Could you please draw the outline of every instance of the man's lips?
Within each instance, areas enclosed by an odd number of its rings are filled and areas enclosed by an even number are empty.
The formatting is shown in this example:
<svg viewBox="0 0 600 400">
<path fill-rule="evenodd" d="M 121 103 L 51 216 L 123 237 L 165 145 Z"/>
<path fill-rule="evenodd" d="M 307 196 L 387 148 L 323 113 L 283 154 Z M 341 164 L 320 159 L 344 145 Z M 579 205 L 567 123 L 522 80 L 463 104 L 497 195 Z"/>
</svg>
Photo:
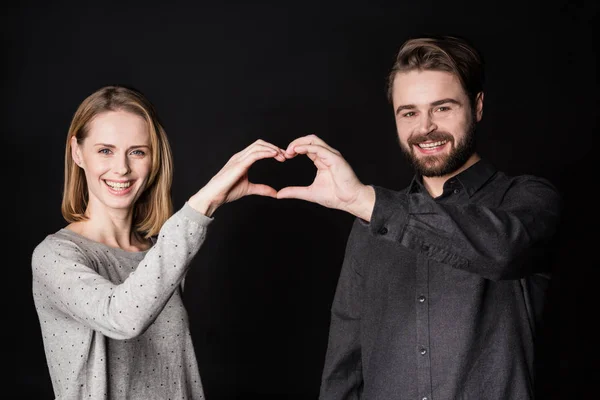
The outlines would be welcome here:
<svg viewBox="0 0 600 400">
<path fill-rule="evenodd" d="M 442 150 L 449 141 L 447 140 L 440 140 L 436 141 L 429 141 L 416 143 L 412 145 L 419 150 L 419 152 L 426 154 L 433 154 L 438 152 Z"/>
</svg>

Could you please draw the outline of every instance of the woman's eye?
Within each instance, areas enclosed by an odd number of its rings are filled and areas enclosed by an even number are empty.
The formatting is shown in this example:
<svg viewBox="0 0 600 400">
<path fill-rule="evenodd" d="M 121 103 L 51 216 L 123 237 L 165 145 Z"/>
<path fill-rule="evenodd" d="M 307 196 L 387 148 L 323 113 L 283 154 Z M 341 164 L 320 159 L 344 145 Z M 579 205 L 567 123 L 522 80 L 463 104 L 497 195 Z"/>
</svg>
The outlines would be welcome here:
<svg viewBox="0 0 600 400">
<path fill-rule="evenodd" d="M 101 149 L 100 148 L 99 153 L 103 154 L 107 154 L 106 155 L 111 153 L 110 149 L 104 148 L 105 149 Z"/>
<path fill-rule="evenodd" d="M 134 155 L 142 156 L 146 154 L 144 151 L 140 150 L 134 150 L 130 153 Z"/>
</svg>

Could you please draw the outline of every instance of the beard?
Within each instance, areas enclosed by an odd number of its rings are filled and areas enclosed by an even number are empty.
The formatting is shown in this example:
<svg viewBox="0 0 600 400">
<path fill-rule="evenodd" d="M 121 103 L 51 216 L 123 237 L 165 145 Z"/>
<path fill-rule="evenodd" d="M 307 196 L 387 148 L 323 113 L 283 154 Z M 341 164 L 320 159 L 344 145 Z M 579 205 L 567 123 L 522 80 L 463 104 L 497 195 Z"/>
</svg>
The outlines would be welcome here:
<svg viewBox="0 0 600 400">
<path fill-rule="evenodd" d="M 407 140 L 407 146 L 400 144 L 402 152 L 414 169 L 417 174 L 427 177 L 440 177 L 445 176 L 455 171 L 464 165 L 470 157 L 474 154 L 476 149 L 475 128 L 475 118 L 474 113 L 471 113 L 465 134 L 461 140 L 456 143 L 454 138 L 450 133 L 442 131 L 434 131 L 426 135 L 412 136 Z M 446 155 L 434 155 L 417 157 L 413 146 L 426 141 L 441 141 L 446 140 L 451 147 L 450 154 Z"/>
</svg>

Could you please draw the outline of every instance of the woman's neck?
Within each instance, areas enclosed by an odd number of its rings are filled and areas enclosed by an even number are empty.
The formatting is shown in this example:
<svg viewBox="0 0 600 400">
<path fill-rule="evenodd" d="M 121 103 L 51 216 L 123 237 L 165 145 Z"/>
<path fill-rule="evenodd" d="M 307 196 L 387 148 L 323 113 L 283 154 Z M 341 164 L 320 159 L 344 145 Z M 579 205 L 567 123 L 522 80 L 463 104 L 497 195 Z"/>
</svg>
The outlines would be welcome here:
<svg viewBox="0 0 600 400">
<path fill-rule="evenodd" d="M 132 223 L 133 220 L 131 211 L 123 212 L 111 210 L 107 212 L 98 210 L 87 209 L 85 215 L 89 219 L 69 224 L 67 228 L 89 239 L 106 245 L 110 247 L 117 248 L 127 251 L 133 252 L 147 250 L 151 245 L 150 241 L 134 230 Z"/>
</svg>

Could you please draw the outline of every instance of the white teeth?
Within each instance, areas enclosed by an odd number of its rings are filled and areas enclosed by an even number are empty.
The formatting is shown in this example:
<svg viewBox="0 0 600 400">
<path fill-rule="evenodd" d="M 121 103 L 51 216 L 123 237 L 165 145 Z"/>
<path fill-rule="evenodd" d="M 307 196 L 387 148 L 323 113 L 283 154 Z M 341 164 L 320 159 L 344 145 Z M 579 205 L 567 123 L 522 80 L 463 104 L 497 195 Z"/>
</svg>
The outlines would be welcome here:
<svg viewBox="0 0 600 400">
<path fill-rule="evenodd" d="M 418 144 L 419 147 L 424 148 L 431 148 L 443 145 L 444 144 L 448 141 L 444 140 L 442 141 L 441 141 L 430 143 L 422 143 Z"/>
<path fill-rule="evenodd" d="M 119 190 L 127 188 L 131 186 L 131 182 L 115 182 L 105 181 L 106 184 L 112 188 L 115 189 Z"/>
</svg>

